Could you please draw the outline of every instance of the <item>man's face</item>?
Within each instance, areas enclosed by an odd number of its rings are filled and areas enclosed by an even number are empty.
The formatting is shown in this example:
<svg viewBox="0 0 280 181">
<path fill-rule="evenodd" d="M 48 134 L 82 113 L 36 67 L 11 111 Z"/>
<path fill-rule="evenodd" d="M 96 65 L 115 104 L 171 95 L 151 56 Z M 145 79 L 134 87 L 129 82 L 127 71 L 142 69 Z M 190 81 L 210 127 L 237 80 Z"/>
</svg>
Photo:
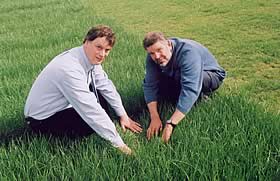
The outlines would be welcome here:
<svg viewBox="0 0 280 181">
<path fill-rule="evenodd" d="M 172 55 L 172 46 L 170 41 L 166 40 L 158 41 L 152 45 L 146 48 L 147 53 L 149 53 L 154 62 L 158 64 L 163 67 L 166 66 L 170 59 Z"/>
<path fill-rule="evenodd" d="M 83 46 L 86 54 L 91 64 L 101 64 L 109 54 L 109 53 L 112 48 L 109 44 L 109 43 L 106 39 L 106 37 L 99 37 L 91 41 L 86 41 Z"/>
</svg>

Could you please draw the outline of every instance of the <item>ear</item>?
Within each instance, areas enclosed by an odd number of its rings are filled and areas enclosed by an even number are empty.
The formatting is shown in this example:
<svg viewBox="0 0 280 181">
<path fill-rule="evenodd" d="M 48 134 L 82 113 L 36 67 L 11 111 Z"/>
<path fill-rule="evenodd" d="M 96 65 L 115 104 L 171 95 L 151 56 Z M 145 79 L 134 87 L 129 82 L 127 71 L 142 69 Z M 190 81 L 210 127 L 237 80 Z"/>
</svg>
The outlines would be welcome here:
<svg viewBox="0 0 280 181">
<path fill-rule="evenodd" d="M 171 40 L 167 40 L 169 48 L 170 47 L 172 47 L 172 45 Z"/>
<path fill-rule="evenodd" d="M 171 51 L 172 49 L 172 44 L 171 40 L 167 40 L 168 42 L 168 46 L 170 49 Z"/>
<path fill-rule="evenodd" d="M 87 45 L 89 41 L 88 40 L 84 40 L 86 41 L 82 44 Z"/>
</svg>

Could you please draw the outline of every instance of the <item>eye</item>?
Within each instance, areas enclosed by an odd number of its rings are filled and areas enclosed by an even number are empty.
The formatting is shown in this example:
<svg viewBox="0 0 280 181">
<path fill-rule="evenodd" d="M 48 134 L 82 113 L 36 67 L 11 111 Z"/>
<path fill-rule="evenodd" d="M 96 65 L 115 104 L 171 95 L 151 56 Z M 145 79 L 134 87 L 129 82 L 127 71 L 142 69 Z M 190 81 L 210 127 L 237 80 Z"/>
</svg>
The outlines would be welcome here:
<svg viewBox="0 0 280 181">
<path fill-rule="evenodd" d="M 99 45 L 96 45 L 97 49 L 100 50 L 103 48 Z"/>
<path fill-rule="evenodd" d="M 105 52 L 108 53 L 110 52 L 110 49 L 106 49 Z"/>
</svg>

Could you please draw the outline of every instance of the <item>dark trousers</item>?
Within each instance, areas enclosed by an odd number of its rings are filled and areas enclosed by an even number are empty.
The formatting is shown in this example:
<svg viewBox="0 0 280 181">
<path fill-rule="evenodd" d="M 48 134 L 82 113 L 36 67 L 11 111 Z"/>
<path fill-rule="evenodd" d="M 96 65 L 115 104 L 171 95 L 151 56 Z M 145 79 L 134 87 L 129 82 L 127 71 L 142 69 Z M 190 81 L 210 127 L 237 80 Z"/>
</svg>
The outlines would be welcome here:
<svg viewBox="0 0 280 181">
<path fill-rule="evenodd" d="M 181 88 L 180 82 L 176 82 L 175 80 L 170 77 L 163 75 L 162 74 L 160 81 L 159 91 L 160 97 L 161 100 L 165 101 L 165 100 L 173 102 L 177 102 L 180 94 Z M 198 99 L 200 100 L 202 98 L 206 95 L 208 96 L 216 90 L 217 90 L 222 83 L 222 79 L 217 73 L 210 71 L 203 71 L 203 77 L 202 88 Z"/>
<path fill-rule="evenodd" d="M 54 135 L 55 136 L 67 136 L 71 137 L 82 136 L 87 136 L 93 133 L 94 132 L 92 128 L 86 123 L 74 109 L 75 108 L 69 108 L 58 112 L 51 116 L 43 120 L 37 120 L 30 117 L 27 118 L 27 123 L 33 132 L 37 133 Z"/>
<path fill-rule="evenodd" d="M 73 138 L 78 137 L 85 137 L 90 135 L 90 134 L 94 133 L 94 131 L 81 117 L 75 110 L 74 108 L 68 108 L 66 109 L 56 113 L 53 115 L 43 120 L 37 120 L 30 117 L 26 118 L 26 120 L 28 125 L 34 133 L 37 133 L 56 136 L 65 136 Z M 99 98 L 101 106 L 107 111 L 108 105 L 105 99 L 99 93 Z"/>
<path fill-rule="evenodd" d="M 203 94 L 208 96 L 212 93 L 219 88 L 223 81 L 223 80 L 217 73 L 210 71 L 204 71 L 203 74 L 203 80 L 202 89 L 200 95 L 201 96 Z"/>
</svg>

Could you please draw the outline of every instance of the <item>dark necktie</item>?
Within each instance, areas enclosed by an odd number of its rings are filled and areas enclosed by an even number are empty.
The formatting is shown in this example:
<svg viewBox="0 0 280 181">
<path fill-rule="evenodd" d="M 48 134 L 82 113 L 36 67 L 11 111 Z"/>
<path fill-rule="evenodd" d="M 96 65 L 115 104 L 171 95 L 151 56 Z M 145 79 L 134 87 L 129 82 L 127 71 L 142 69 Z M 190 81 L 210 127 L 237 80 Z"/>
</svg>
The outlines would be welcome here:
<svg viewBox="0 0 280 181">
<path fill-rule="evenodd" d="M 91 82 L 92 90 L 94 93 L 97 99 L 98 104 L 99 103 L 99 99 L 96 88 L 95 81 L 95 77 L 94 73 L 95 75 L 94 67 L 90 70 Z"/>
</svg>

